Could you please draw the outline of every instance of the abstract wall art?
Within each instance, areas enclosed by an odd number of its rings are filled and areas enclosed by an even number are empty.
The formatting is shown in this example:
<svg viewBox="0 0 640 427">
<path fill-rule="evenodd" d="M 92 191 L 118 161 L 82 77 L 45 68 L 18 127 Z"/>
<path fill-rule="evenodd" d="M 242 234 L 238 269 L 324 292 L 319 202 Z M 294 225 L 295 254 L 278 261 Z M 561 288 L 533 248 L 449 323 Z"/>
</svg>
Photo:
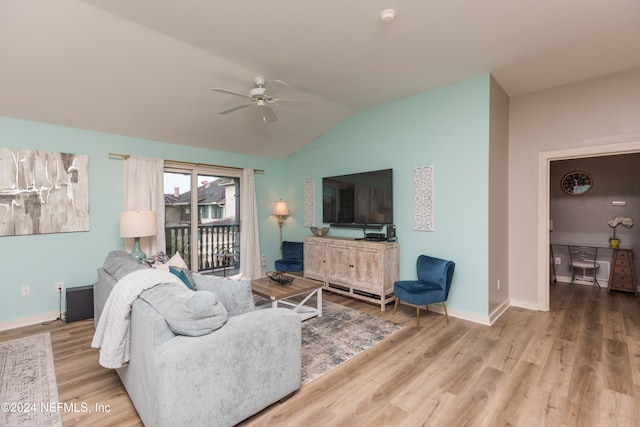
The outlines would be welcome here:
<svg viewBox="0 0 640 427">
<path fill-rule="evenodd" d="M 89 230 L 88 156 L 75 154 L 6 148 L 0 148 L 0 236 L 8 236 L 38 234 L 85 231 Z"/>
</svg>

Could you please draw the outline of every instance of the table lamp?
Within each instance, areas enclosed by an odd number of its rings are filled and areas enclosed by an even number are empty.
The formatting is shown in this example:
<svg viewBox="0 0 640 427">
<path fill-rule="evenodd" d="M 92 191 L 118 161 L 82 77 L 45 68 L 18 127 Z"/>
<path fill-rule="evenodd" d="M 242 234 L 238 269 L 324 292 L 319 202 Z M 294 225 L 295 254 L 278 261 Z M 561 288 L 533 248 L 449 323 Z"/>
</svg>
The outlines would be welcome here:
<svg viewBox="0 0 640 427">
<path fill-rule="evenodd" d="M 134 238 L 134 246 L 131 254 L 139 261 L 146 258 L 146 254 L 140 250 L 140 237 L 152 236 L 157 235 L 156 216 L 154 211 L 130 211 L 128 212 L 122 212 L 120 216 L 120 236 L 124 238 Z"/>
</svg>

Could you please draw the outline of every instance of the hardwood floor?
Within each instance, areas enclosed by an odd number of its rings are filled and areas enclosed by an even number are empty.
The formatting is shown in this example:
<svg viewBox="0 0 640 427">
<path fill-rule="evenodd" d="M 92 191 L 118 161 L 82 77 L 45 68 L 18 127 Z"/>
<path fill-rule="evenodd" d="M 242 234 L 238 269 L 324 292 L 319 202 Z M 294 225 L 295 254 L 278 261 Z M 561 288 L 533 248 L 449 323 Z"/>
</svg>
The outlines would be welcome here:
<svg viewBox="0 0 640 427">
<path fill-rule="evenodd" d="M 547 314 L 511 307 L 491 328 L 454 318 L 447 325 L 443 315 L 423 312 L 420 331 L 415 329 L 414 308 L 401 305 L 394 318 L 392 309 L 380 314 L 379 307 L 328 293 L 323 294 L 326 299 L 406 324 L 404 330 L 305 386 L 285 402 L 275 404 L 243 422 L 242 426 L 504 426 L 640 426 L 640 300 L 631 294 L 596 292 L 590 287 L 577 285 L 573 289 L 559 282 L 551 288 L 551 310 Z M 60 402 L 86 402 L 92 413 L 63 413 L 64 426 L 142 425 L 116 373 L 98 366 L 98 351 L 90 348 L 94 322 L 90 320 L 68 324 L 39 325 L 0 332 L 0 341 L 48 330 L 51 332 Z M 103 405 L 109 412 L 95 413 L 96 404 Z"/>
</svg>

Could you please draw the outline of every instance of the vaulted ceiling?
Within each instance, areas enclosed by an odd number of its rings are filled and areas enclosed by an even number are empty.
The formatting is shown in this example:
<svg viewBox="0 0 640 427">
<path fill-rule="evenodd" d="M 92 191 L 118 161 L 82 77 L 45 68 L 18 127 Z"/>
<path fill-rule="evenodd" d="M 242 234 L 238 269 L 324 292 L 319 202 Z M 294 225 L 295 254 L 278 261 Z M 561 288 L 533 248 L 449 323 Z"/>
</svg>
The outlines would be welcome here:
<svg viewBox="0 0 640 427">
<path fill-rule="evenodd" d="M 79 128 L 275 158 L 286 158 L 357 111 L 485 73 L 492 73 L 510 97 L 640 66 L 640 3 L 636 0 L 566 0 L 560 1 L 510 0 L 386 0 L 317 1 L 281 0 L 214 1 L 210 0 L 0 0 L 0 115 Z M 265 77 L 267 90 L 276 78 L 288 84 L 276 96 L 304 102 L 272 106 L 279 120 L 263 124 L 253 105 L 222 116 L 219 112 L 252 101 L 247 98 L 211 91 L 214 86 L 248 94 L 257 76 Z M 395 21 L 388 23 L 380 22 L 381 11 L 395 8 Z"/>
</svg>

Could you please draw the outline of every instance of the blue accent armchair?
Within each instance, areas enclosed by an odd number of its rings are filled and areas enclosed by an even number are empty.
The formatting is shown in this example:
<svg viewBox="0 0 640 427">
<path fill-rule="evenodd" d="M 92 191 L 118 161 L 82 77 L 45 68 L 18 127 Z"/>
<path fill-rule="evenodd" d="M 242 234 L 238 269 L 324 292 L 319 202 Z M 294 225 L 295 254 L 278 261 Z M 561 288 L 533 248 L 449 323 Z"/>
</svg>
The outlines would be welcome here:
<svg viewBox="0 0 640 427">
<path fill-rule="evenodd" d="M 446 303 L 451 285 L 456 263 L 453 262 L 424 255 L 420 255 L 417 260 L 417 272 L 418 280 L 412 280 L 396 281 L 394 284 L 394 293 L 396 297 L 396 301 L 394 307 L 394 315 L 400 300 L 416 306 L 416 324 L 419 329 L 420 326 L 420 306 L 435 303 L 441 303 L 444 309 L 446 319 L 448 324 L 448 315 L 446 307 Z"/>
<path fill-rule="evenodd" d="M 281 272 L 302 272 L 304 267 L 304 246 L 303 242 L 282 241 L 282 259 L 275 260 L 275 270 Z"/>
</svg>

